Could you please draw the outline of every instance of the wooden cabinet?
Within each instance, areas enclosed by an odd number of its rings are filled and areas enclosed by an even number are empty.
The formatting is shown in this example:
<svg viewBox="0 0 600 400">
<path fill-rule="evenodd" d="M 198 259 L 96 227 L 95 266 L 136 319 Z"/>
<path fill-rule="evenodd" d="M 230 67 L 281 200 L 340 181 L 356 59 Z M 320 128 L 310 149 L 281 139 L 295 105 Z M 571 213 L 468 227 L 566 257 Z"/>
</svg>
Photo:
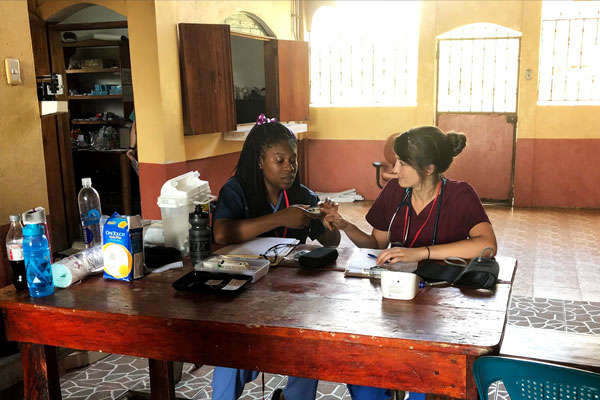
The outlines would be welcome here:
<svg viewBox="0 0 600 400">
<path fill-rule="evenodd" d="M 263 68 L 264 72 L 264 88 L 265 98 L 264 105 L 259 101 L 242 101 L 236 98 L 236 83 L 234 77 L 232 46 L 232 35 L 228 25 L 202 24 L 179 24 L 180 59 L 181 63 L 185 135 L 191 135 L 236 130 L 238 122 L 255 122 L 256 115 L 250 119 L 254 113 L 264 112 L 270 117 L 275 117 L 280 121 L 308 121 L 309 98 L 308 43 L 243 36 L 247 39 L 262 42 L 260 50 L 263 54 L 263 65 L 243 65 L 249 69 Z"/>
</svg>

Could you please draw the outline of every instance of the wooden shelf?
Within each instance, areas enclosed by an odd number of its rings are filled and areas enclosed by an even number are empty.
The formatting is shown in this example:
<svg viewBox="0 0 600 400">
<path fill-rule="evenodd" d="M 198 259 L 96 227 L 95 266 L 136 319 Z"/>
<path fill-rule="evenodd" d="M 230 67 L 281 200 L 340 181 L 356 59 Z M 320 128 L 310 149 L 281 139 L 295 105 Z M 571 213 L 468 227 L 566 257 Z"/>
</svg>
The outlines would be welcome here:
<svg viewBox="0 0 600 400">
<path fill-rule="evenodd" d="M 114 119 L 112 120 L 79 120 L 81 121 L 75 120 L 71 120 L 71 124 L 76 125 L 121 125 L 122 121 L 122 120 L 118 119 Z"/>
<path fill-rule="evenodd" d="M 123 95 L 79 95 L 77 96 L 68 96 L 68 100 L 102 100 L 121 99 Z"/>
<path fill-rule="evenodd" d="M 94 68 L 74 69 L 70 69 L 65 71 L 66 74 L 77 74 L 96 73 L 102 73 L 119 72 L 120 74 L 120 68 L 118 67 L 114 67 L 112 68 Z"/>
<path fill-rule="evenodd" d="M 120 44 L 127 43 L 126 41 L 108 41 L 92 39 L 85 40 L 74 42 L 66 42 L 62 43 L 62 47 L 118 47 Z"/>
</svg>

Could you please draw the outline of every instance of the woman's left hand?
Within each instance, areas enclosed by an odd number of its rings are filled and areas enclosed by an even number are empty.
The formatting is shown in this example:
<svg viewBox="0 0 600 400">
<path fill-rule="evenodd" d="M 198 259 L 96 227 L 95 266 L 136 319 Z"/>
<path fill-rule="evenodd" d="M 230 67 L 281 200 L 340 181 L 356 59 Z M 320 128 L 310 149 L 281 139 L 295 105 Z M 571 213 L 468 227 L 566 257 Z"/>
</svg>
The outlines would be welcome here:
<svg viewBox="0 0 600 400">
<path fill-rule="evenodd" d="M 423 260 L 427 258 L 428 252 L 426 247 L 416 248 L 393 247 L 388 249 L 382 250 L 378 257 L 376 261 L 377 265 L 382 265 L 386 262 L 394 263 L 399 262 L 417 262 Z"/>
</svg>

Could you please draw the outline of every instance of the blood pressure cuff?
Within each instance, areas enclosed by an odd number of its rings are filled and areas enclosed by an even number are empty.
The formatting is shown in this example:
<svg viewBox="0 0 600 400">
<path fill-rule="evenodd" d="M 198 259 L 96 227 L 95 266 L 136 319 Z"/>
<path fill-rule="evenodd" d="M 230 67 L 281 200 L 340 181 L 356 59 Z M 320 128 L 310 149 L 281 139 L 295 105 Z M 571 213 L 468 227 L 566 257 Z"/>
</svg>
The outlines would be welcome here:
<svg viewBox="0 0 600 400">
<path fill-rule="evenodd" d="M 471 260 L 470 262 L 452 284 L 459 286 L 467 286 L 491 290 L 495 290 L 499 272 L 499 265 L 494 258 L 477 257 Z"/>
<path fill-rule="evenodd" d="M 431 261 L 424 263 L 418 267 L 415 273 L 428 282 L 437 282 L 444 281 L 456 286 L 466 286 L 490 290 L 495 290 L 499 272 L 499 266 L 497 262 L 494 258 L 487 258 L 480 256 L 472 259 L 465 267 L 454 266 L 456 265 L 441 264 Z"/>
</svg>

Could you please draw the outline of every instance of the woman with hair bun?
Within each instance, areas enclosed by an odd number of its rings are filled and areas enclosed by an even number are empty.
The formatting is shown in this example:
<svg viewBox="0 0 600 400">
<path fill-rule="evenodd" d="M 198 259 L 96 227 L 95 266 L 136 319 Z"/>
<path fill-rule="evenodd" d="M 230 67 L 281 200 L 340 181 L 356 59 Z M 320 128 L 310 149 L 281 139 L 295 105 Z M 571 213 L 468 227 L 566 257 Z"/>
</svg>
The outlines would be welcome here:
<svg viewBox="0 0 600 400">
<path fill-rule="evenodd" d="M 398 176 L 387 183 L 365 217 L 373 228 L 371 233 L 366 233 L 345 219 L 334 209 L 328 209 L 324 222 L 327 228 L 343 230 L 358 247 L 384 249 L 377 258 L 377 264 L 435 259 L 440 261 L 449 256 L 472 258 L 478 255 L 485 247 L 491 247 L 495 254 L 497 246 L 495 234 L 489 219 L 475 190 L 468 183 L 445 178 L 443 174 L 450 166 L 454 158 L 461 153 L 466 144 L 466 135 L 449 131 L 446 135 L 436 126 L 424 126 L 408 130 L 395 138 L 393 148 L 397 158 L 393 172 Z"/>
<path fill-rule="evenodd" d="M 445 178 L 443 174 L 450 166 L 454 158 L 461 153 L 466 144 L 466 135 L 449 131 L 446 135 L 436 126 L 423 126 L 406 131 L 394 139 L 393 146 L 396 157 L 393 173 L 398 177 L 389 180 L 365 217 L 373 228 L 370 234 L 364 232 L 341 216 L 336 208 L 325 209 L 324 225 L 329 229 L 343 230 L 357 246 L 363 248 L 384 249 L 377 258 L 377 264 L 417 261 L 433 259 L 440 260 L 452 256 L 466 258 L 476 258 L 485 247 L 491 247 L 495 254 L 497 247 L 496 238 L 490 221 L 475 190 L 468 183 Z M 387 389 L 348 384 L 347 386 L 353 400 L 386 400 L 391 398 L 391 391 Z M 410 393 L 409 400 L 424 400 L 425 396 L 419 393 Z"/>
</svg>

